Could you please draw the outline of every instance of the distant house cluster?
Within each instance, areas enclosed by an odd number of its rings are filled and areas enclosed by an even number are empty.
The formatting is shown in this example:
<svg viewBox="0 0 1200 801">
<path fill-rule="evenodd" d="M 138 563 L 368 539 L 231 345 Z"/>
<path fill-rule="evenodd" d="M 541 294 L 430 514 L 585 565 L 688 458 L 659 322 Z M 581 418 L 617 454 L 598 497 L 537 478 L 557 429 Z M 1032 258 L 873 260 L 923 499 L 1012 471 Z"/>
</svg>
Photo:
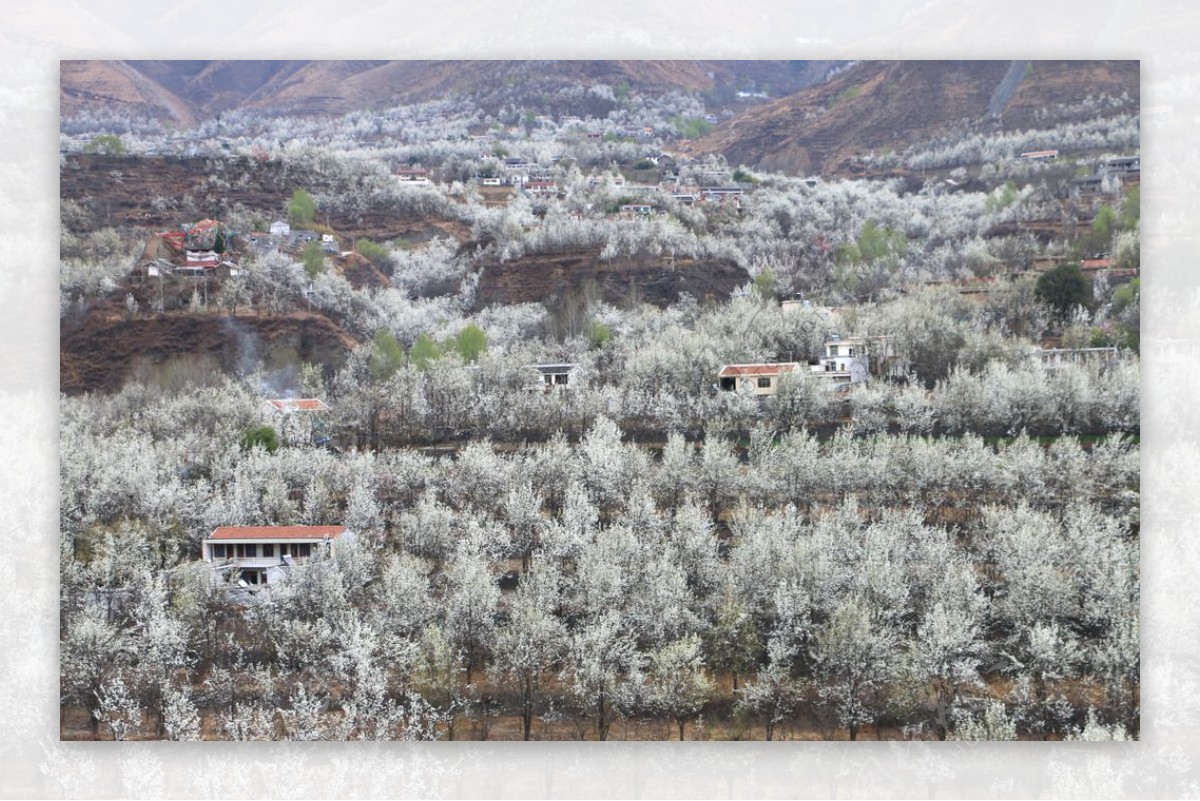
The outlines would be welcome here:
<svg viewBox="0 0 1200 801">
<path fill-rule="evenodd" d="M 1140 182 L 1140 155 L 1107 158 L 1100 161 L 1091 174 L 1075 178 L 1072 184 L 1071 191 L 1074 196 L 1083 197 L 1098 195 L 1112 195 L 1118 192 L 1123 183 L 1129 181 Z"/>
<path fill-rule="evenodd" d="M 339 243 L 335 235 L 304 229 L 293 229 L 286 220 L 276 220 L 270 224 L 268 232 L 252 232 L 244 237 L 247 244 L 258 256 L 273 252 L 296 252 L 302 250 L 311 242 L 319 242 L 323 253 L 334 254 L 339 253 Z"/>
<path fill-rule="evenodd" d="M 169 274 L 188 276 L 236 277 L 241 274 L 240 257 L 249 253 L 260 256 L 273 252 L 298 253 L 311 243 L 317 242 L 325 254 L 339 253 L 339 243 L 334 235 L 310 230 L 293 230 L 287 221 L 277 220 L 271 223 L 268 231 L 244 233 L 232 230 L 216 220 L 206 219 L 195 223 L 184 223 L 176 230 L 162 232 L 150 238 L 135 271 L 147 276 L 158 277 Z"/>
</svg>

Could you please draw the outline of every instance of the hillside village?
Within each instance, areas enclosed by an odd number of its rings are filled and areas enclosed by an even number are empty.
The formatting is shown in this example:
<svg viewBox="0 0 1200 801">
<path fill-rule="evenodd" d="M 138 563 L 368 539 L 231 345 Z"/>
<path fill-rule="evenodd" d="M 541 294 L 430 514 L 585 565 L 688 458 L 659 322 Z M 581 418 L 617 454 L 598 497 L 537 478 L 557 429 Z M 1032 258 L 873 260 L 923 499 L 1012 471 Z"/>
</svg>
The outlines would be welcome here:
<svg viewBox="0 0 1200 801">
<path fill-rule="evenodd" d="M 1089 83 L 1067 90 L 1071 64 L 1018 62 L 961 67 L 862 62 L 821 71 L 761 65 L 746 73 L 808 81 L 779 97 L 739 73 L 718 91 L 639 85 L 637 62 L 618 85 L 566 81 L 520 95 L 521 81 L 345 115 L 225 110 L 186 128 L 139 111 L 119 120 L 81 105 L 63 119 L 61 316 L 64 736 L 69 738 L 972 739 L 1136 738 L 1138 725 L 1139 152 L 1136 89 L 1121 62 L 1085 62 Z M 897 87 L 956 80 L 985 101 L 971 120 L 897 104 L 878 88 L 883 75 Z M 897 113 L 888 148 L 830 140 L 853 108 L 875 128 Z M 814 130 L 804 153 L 766 133 L 800 117 Z"/>
</svg>

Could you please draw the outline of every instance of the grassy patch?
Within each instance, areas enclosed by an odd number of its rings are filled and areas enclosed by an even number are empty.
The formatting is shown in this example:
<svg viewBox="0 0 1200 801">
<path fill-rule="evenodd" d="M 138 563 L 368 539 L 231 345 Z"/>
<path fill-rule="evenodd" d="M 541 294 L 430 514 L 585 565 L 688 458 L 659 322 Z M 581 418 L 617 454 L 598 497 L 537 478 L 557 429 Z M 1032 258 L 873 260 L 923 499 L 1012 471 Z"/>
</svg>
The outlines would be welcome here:
<svg viewBox="0 0 1200 801">
<path fill-rule="evenodd" d="M 862 89 L 858 86 L 852 86 L 844 90 L 834 97 L 829 103 L 828 108 L 832 109 L 843 103 L 848 102 L 860 96 Z"/>
</svg>

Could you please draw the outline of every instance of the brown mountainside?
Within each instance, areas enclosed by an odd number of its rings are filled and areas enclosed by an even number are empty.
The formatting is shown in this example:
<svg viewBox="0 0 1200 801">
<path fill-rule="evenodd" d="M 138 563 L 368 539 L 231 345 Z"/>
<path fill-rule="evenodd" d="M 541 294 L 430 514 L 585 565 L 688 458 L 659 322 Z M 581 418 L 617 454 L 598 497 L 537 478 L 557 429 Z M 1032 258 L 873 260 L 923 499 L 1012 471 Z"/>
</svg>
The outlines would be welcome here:
<svg viewBox="0 0 1200 801">
<path fill-rule="evenodd" d="M 153 79 L 126 62 L 62 61 L 60 68 L 60 112 L 64 120 L 85 111 L 113 112 L 119 110 L 134 116 L 145 116 L 172 120 L 183 125 L 192 125 L 197 121 L 193 105 L 182 99 L 163 83 Z"/>
<path fill-rule="evenodd" d="M 835 61 L 700 61 L 678 60 L 642 61 L 127 61 L 63 62 L 61 89 L 63 117 L 88 109 L 127 109 L 139 114 L 171 118 L 186 125 L 234 108 L 298 114 L 338 114 L 360 109 L 436 99 L 452 94 L 470 95 L 491 111 L 501 103 L 524 102 L 536 107 L 546 92 L 567 84 L 625 86 L 641 92 L 658 93 L 674 90 L 709 93 L 716 99 L 732 97 L 739 89 L 767 90 L 776 95 L 792 92 L 821 80 Z"/>
<path fill-rule="evenodd" d="M 732 163 L 795 174 L 846 174 L 851 156 L 892 149 L 898 151 L 913 143 L 925 141 L 967 122 L 977 123 L 988 119 L 991 108 L 1003 107 L 992 124 L 1005 128 L 1047 127 L 1080 118 L 1081 114 L 1059 108 L 1063 104 L 1079 103 L 1089 96 L 1128 94 L 1136 107 L 1139 95 L 1139 63 L 1132 61 L 1082 62 L 1031 62 L 1027 70 L 1021 65 L 1010 75 L 1011 61 L 894 61 L 860 63 L 828 81 L 750 110 L 725 123 L 705 137 L 686 144 L 684 150 L 694 155 L 721 153 Z M 998 90 L 1007 78 L 1018 82 L 1005 103 Z M 1050 116 L 1038 120 L 1037 115 L 1044 109 Z"/>
</svg>

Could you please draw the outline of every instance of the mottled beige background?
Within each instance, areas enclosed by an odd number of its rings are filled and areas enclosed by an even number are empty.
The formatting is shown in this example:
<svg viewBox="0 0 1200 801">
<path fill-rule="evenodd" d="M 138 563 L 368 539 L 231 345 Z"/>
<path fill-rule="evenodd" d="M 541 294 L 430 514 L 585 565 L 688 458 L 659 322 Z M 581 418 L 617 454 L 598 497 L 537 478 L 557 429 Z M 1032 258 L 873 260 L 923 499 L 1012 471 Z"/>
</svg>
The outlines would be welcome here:
<svg viewBox="0 0 1200 801">
<path fill-rule="evenodd" d="M 1200 355 L 1170 355 L 1167 340 L 1183 340 L 1200 353 L 1200 299 L 1196 248 L 1200 71 L 1198 10 L 1190 3 L 1140 0 L 1020 0 L 791 2 L 787 0 L 515 0 L 475 2 L 229 2 L 225 0 L 49 0 L 39 5 L 7 3 L 0 31 L 0 431 L 0 798 L 535 797 L 1200 797 L 1200 422 Z M 58 743 L 57 723 L 57 76 L 59 59 L 110 58 L 872 58 L 1136 58 L 1142 59 L 1144 312 L 1143 742 L 1135 744 L 720 744 L 292 744 Z"/>
</svg>

